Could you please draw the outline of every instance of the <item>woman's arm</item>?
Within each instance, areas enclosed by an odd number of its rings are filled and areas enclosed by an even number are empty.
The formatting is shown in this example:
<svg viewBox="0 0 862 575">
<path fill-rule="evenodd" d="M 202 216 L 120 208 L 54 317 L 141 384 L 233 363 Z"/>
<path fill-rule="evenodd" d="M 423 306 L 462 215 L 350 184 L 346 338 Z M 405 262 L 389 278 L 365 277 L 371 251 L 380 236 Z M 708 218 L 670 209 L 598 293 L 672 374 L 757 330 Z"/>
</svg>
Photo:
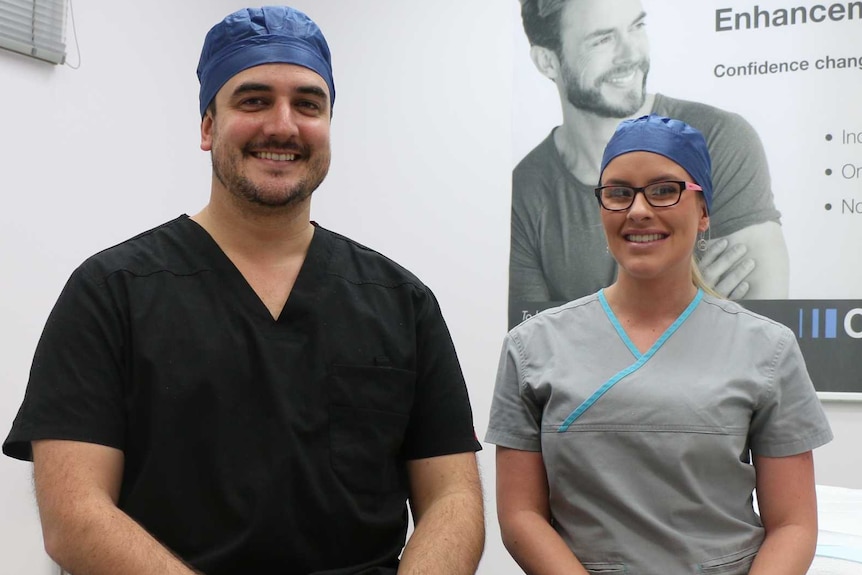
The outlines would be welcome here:
<svg viewBox="0 0 862 575">
<path fill-rule="evenodd" d="M 509 552 L 527 575 L 589 575 L 550 523 L 549 495 L 547 477 L 541 453 L 511 449 L 497 446 L 496 452 L 497 484 L 497 511 L 503 542 Z"/>
<path fill-rule="evenodd" d="M 817 540 L 817 511 L 812 451 L 786 457 L 772 457 L 754 456 L 754 463 L 757 475 L 756 488 L 759 510 L 766 533 L 764 541 L 750 571 L 750 575 L 805 575 L 813 559 Z"/>
</svg>

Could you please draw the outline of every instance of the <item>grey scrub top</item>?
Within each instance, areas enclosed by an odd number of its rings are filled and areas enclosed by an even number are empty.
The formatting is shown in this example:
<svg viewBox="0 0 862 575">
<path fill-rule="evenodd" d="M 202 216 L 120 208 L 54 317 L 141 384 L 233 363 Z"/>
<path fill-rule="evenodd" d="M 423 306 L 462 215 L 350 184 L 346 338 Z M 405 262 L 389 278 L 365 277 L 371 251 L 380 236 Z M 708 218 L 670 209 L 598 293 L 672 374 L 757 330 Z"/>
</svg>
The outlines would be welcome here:
<svg viewBox="0 0 862 575">
<path fill-rule="evenodd" d="M 641 354 L 627 336 L 600 292 L 534 316 L 512 330 L 504 340 L 486 442 L 510 448 L 542 452 L 549 482 L 550 504 L 554 527 L 589 571 L 633 575 L 702 573 L 746 574 L 765 534 L 751 503 L 756 477 L 749 453 L 776 458 L 805 452 L 831 441 L 832 434 L 793 334 L 787 327 L 744 309 L 735 303 L 698 293 L 689 306 L 648 352 Z"/>
</svg>

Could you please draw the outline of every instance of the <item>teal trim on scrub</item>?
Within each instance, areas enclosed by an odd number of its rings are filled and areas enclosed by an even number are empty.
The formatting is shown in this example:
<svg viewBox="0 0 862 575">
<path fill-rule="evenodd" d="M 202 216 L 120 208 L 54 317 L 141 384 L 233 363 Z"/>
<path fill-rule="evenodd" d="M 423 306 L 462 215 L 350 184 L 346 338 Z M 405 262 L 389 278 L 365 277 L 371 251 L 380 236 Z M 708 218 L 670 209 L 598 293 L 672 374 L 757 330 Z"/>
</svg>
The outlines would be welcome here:
<svg viewBox="0 0 862 575">
<path fill-rule="evenodd" d="M 560 426 L 557 432 L 564 432 L 603 395 L 618 382 L 644 365 L 681 326 L 697 306 L 703 297 L 703 291 L 699 289 L 696 296 L 682 313 L 651 347 L 647 352 L 641 355 L 625 332 L 620 323 L 613 313 L 605 298 L 603 290 L 598 291 L 598 297 L 608 318 L 627 346 L 638 359 L 635 363 L 617 373 L 601 386 L 588 398 L 572 412 Z"/>
<path fill-rule="evenodd" d="M 641 359 L 641 353 L 630 339 L 610 307 L 603 292 L 604 290 L 600 289 L 598 293 L 598 298 L 608 318 L 622 340 L 636 359 Z"/>
</svg>

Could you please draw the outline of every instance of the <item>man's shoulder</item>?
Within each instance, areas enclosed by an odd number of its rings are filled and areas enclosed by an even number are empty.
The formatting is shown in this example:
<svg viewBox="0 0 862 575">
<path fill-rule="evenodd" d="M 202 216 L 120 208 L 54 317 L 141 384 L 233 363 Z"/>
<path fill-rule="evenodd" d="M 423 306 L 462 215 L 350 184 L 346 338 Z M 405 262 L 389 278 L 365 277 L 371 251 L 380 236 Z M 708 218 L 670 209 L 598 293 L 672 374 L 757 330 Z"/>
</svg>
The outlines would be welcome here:
<svg viewBox="0 0 862 575">
<path fill-rule="evenodd" d="M 197 226 L 186 214 L 145 231 L 95 254 L 83 262 L 80 269 L 97 282 L 103 281 L 113 274 L 119 272 L 125 272 L 135 275 L 147 275 L 168 269 L 178 273 L 193 273 L 189 256 L 192 250 L 187 249 L 196 239 L 193 227 Z"/>
<path fill-rule="evenodd" d="M 531 177 L 532 174 L 541 174 L 546 173 L 551 170 L 558 160 L 558 154 L 554 142 L 553 131 L 526 155 L 520 161 L 516 166 L 513 173 L 516 178 L 520 176 L 525 177 Z"/>
<path fill-rule="evenodd" d="M 656 100 L 652 111 L 657 114 L 681 120 L 700 130 L 707 138 L 717 130 L 724 130 L 729 129 L 733 130 L 750 128 L 749 122 L 738 113 L 720 108 L 716 106 L 700 102 L 679 99 L 670 97 L 663 94 L 656 94 Z"/>
<path fill-rule="evenodd" d="M 376 250 L 348 237 L 315 224 L 316 229 L 315 233 L 322 235 L 322 239 L 330 244 L 331 253 L 330 264 L 328 268 L 328 274 L 357 285 L 373 285 L 392 288 L 406 286 L 411 286 L 421 291 L 426 291 L 427 287 L 417 276 L 400 264 Z"/>
<path fill-rule="evenodd" d="M 513 171 L 512 178 L 512 193 L 514 209 L 522 213 L 526 211 L 543 210 L 549 205 L 553 205 L 553 198 L 557 198 L 559 194 L 574 185 L 574 179 L 568 172 L 556 148 L 552 131 L 547 137 L 524 157 L 517 165 Z"/>
</svg>

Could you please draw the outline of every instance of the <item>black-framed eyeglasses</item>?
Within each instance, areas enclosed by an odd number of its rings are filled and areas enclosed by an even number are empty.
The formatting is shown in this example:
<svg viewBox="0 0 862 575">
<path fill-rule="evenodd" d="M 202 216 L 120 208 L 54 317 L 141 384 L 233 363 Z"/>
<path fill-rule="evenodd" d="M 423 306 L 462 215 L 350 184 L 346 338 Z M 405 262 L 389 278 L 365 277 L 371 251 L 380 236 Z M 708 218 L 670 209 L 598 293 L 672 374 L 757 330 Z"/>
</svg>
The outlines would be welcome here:
<svg viewBox="0 0 862 575">
<path fill-rule="evenodd" d="M 623 211 L 628 209 L 633 205 L 636 194 L 642 192 L 648 204 L 653 207 L 670 207 L 675 205 L 680 201 L 683 190 L 703 191 L 702 187 L 692 182 L 678 181 L 662 181 L 650 184 L 644 187 L 635 187 L 620 185 L 608 185 L 595 188 L 595 194 L 602 208 L 611 211 Z"/>
</svg>

